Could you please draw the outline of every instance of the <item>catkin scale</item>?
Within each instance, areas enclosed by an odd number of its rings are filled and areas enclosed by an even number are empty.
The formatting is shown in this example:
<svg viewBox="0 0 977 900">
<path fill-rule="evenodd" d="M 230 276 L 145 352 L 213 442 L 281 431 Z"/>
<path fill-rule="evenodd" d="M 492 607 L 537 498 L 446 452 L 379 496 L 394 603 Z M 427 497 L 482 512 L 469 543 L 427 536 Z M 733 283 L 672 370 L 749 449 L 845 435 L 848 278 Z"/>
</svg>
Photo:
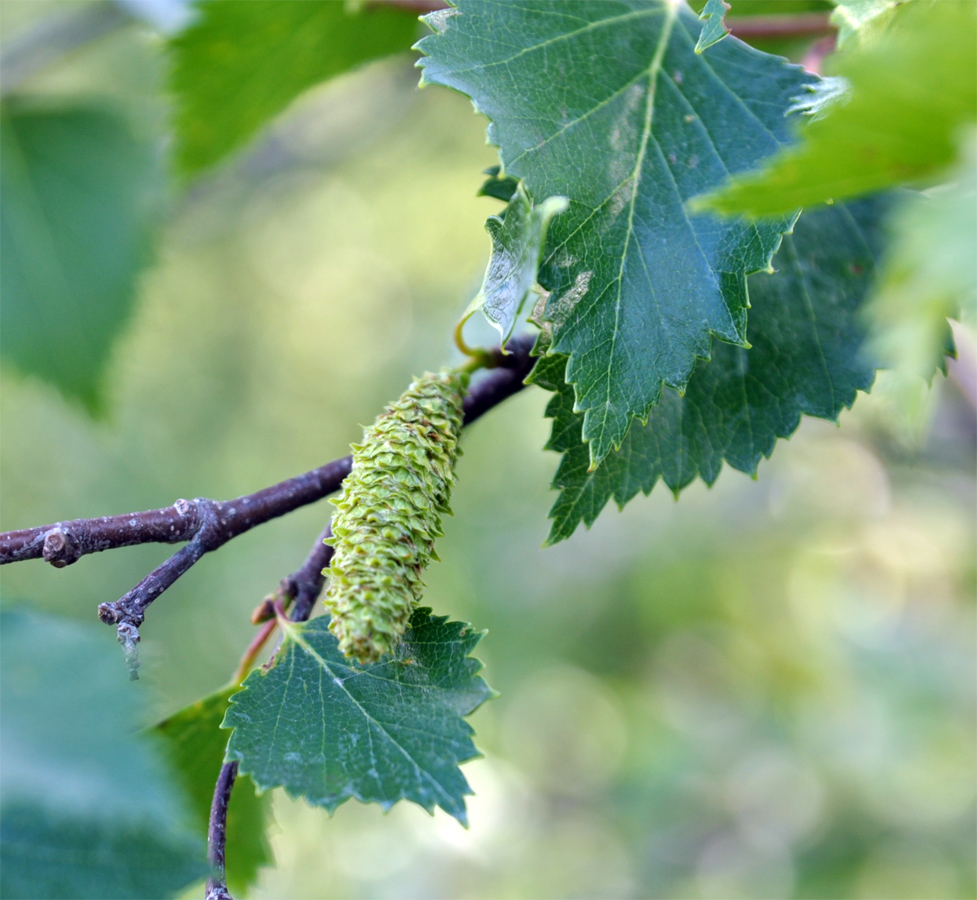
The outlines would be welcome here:
<svg viewBox="0 0 977 900">
<path fill-rule="evenodd" d="M 332 501 L 337 508 L 332 525 L 334 554 L 328 571 L 329 585 L 324 601 L 331 615 L 330 627 L 344 655 L 367 664 L 392 651 L 406 629 L 413 609 L 421 599 L 423 570 L 436 555 L 433 542 L 441 535 L 441 515 L 450 513 L 449 502 L 463 418 L 462 405 L 468 375 L 445 369 L 438 374 L 428 373 L 416 381 L 366 429 L 362 443 L 353 445 L 353 464 L 340 496 Z"/>
</svg>

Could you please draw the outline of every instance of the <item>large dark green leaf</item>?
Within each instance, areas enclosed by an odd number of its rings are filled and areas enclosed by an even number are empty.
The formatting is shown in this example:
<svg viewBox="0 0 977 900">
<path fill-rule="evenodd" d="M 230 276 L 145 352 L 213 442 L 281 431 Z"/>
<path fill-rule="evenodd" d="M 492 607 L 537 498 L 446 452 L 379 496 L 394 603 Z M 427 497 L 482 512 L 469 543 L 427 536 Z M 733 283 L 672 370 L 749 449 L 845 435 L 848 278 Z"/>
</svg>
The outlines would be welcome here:
<svg viewBox="0 0 977 900">
<path fill-rule="evenodd" d="M 93 412 L 101 406 L 101 380 L 111 347 L 124 325 L 133 305 L 137 274 L 146 259 L 161 187 L 161 170 L 152 147 L 133 137 L 125 121 L 110 112 L 94 108 L 28 109 L 14 107 L 0 114 L 0 194 L 3 200 L 0 216 L 0 287 L 3 321 L 0 350 L 5 361 L 55 384 L 67 396 L 79 399 Z"/>
<path fill-rule="evenodd" d="M 184 172 L 194 172 L 212 164 L 243 143 L 307 88 L 370 60 L 408 50 L 417 30 L 416 12 L 394 6 L 366 5 L 357 12 L 339 0 L 249 0 L 245 2 L 216 1 L 199 5 L 199 19 L 172 41 L 173 64 L 170 83 L 176 102 L 177 163 Z"/>
<path fill-rule="evenodd" d="M 199 831 L 206 837 L 215 785 L 224 759 L 228 736 L 220 727 L 228 705 L 228 699 L 239 687 L 231 686 L 183 709 L 156 725 L 153 732 L 163 739 L 162 745 L 175 772 L 182 781 L 192 805 L 191 810 Z M 246 776 L 238 776 L 228 807 L 226 830 L 226 874 L 228 886 L 235 892 L 243 893 L 256 881 L 260 867 L 272 862 L 271 850 L 264 835 L 270 813 L 271 794 L 256 795 L 253 785 Z"/>
<path fill-rule="evenodd" d="M 227 754 L 262 790 L 283 785 L 289 794 L 332 811 L 352 796 L 363 802 L 376 802 L 386 809 L 402 798 L 415 802 L 431 812 L 437 805 L 462 822 L 466 821 L 464 796 L 472 792 L 458 765 L 477 755 L 470 726 L 463 719 L 493 694 L 478 673 L 482 665 L 468 655 L 482 636 L 469 626 L 430 616 L 430 610 L 416 610 L 398 652 L 373 665 L 361 666 L 342 657 L 323 617 L 304 625 L 288 625 L 275 665 L 268 671 L 254 671 L 244 683 L 244 690 L 233 696 L 223 726 L 233 728 Z"/>
<path fill-rule="evenodd" d="M 621 448 L 607 457 L 595 471 L 589 471 L 587 449 L 581 438 L 581 417 L 573 412 L 573 389 L 564 383 L 565 357 L 542 357 L 533 373 L 533 381 L 557 392 L 546 411 L 555 421 L 549 447 L 564 454 L 553 483 L 561 493 L 552 510 L 551 543 L 569 537 L 581 521 L 590 526 L 612 496 L 621 507 L 641 492 L 649 493 L 660 477 L 676 493 L 698 476 L 711 485 L 724 462 L 741 471 L 754 473 L 761 458 L 771 454 L 777 439 L 794 433 L 803 414 L 832 419 L 853 403 L 857 390 L 867 390 L 874 380 L 874 368 L 862 352 L 866 335 L 861 308 L 873 278 L 881 243 L 879 221 L 886 203 L 881 200 L 868 200 L 803 214 L 776 257 L 776 274 L 757 273 L 749 282 L 753 305 L 750 317 L 751 350 L 726 344 L 715 346 L 712 360 L 699 362 L 683 396 L 668 388 L 645 426 L 633 426 Z"/>
<path fill-rule="evenodd" d="M 135 734 L 143 712 L 139 684 L 127 680 L 112 636 L 107 630 L 21 612 L 4 612 L 0 618 L 3 728 L 0 732 L 0 895 L 12 898 L 144 898 L 171 895 L 207 873 L 204 839 L 187 826 L 179 793 L 153 743 Z"/>
<path fill-rule="evenodd" d="M 827 201 L 845 199 L 896 185 L 933 179 L 956 159 L 961 129 L 977 120 L 977 3 L 965 2 L 912 3 L 894 9 L 888 31 L 878 40 L 839 55 L 835 71 L 849 82 L 847 95 L 822 111 L 802 130 L 800 143 L 771 160 L 767 169 L 735 178 L 728 187 L 696 203 L 725 212 L 765 216 Z"/>
<path fill-rule="evenodd" d="M 568 210 L 553 220 L 539 281 L 551 293 L 545 315 L 553 324 L 553 351 L 569 355 L 568 378 L 575 386 L 577 407 L 584 412 L 584 435 L 595 463 L 621 444 L 634 416 L 644 418 L 666 384 L 683 388 L 697 358 L 709 356 L 711 334 L 739 344 L 745 340 L 747 299 L 746 274 L 765 268 L 793 216 L 757 224 L 688 214 L 686 200 L 724 182 L 730 173 L 750 169 L 789 138 L 786 110 L 814 76 L 728 37 L 699 55 L 694 50 L 702 26 L 685 5 L 663 0 L 574 0 L 556 4 L 543 0 L 458 0 L 458 7 L 428 15 L 427 22 L 437 33 L 422 40 L 424 80 L 464 91 L 491 120 L 489 139 L 499 146 L 505 174 L 523 179 L 534 200 L 562 194 L 571 200 Z"/>
</svg>

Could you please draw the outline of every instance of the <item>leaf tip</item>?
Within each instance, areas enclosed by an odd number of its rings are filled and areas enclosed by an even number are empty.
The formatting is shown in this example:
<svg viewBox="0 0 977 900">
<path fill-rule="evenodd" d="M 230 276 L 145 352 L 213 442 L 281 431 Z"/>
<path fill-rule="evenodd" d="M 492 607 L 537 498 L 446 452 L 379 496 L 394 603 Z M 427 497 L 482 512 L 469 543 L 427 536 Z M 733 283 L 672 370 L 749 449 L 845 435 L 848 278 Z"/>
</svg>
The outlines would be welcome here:
<svg viewBox="0 0 977 900">
<path fill-rule="evenodd" d="M 724 39 L 729 33 L 724 22 L 724 18 L 731 6 L 723 0 L 708 0 L 698 19 L 704 23 L 694 49 L 695 54 L 700 55 L 707 49 Z"/>
</svg>

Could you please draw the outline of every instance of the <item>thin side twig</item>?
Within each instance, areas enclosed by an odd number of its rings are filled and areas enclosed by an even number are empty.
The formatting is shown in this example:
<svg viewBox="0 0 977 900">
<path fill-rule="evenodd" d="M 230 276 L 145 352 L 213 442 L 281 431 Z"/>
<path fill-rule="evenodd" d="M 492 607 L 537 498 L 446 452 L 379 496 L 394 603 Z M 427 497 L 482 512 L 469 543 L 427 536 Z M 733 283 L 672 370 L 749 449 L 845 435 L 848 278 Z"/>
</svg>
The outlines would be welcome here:
<svg viewBox="0 0 977 900">
<path fill-rule="evenodd" d="M 301 568 L 283 579 L 273 593 L 266 597 L 252 615 L 252 622 L 262 625 L 243 655 L 233 678 L 235 683 L 240 683 L 252 668 L 263 647 L 277 627 L 276 607 L 292 609 L 291 617 L 294 622 L 307 621 L 324 585 L 326 569 L 329 565 L 333 554 L 333 547 L 325 542 L 331 538 L 331 524 L 327 524 L 317 539 Z"/>
<path fill-rule="evenodd" d="M 735 16 L 726 19 L 725 24 L 733 35 L 743 40 L 778 38 L 799 38 L 823 35 L 835 30 L 835 26 L 830 22 L 828 13 L 810 12 L 812 13 L 790 13 L 777 15 Z M 392 6 L 422 14 L 449 8 L 449 4 L 443 0 L 370 0 L 367 6 Z"/>
<path fill-rule="evenodd" d="M 815 37 L 833 32 L 837 29 L 830 21 L 830 14 L 813 12 L 781 15 L 765 15 L 728 18 L 725 23 L 735 37 L 745 41 L 760 39 Z"/>
<path fill-rule="evenodd" d="M 231 794 L 238 771 L 238 762 L 223 763 L 216 784 L 211 809 L 208 832 L 208 861 L 212 868 L 212 874 L 206 884 L 205 900 L 232 900 L 226 884 L 226 875 L 225 860 L 227 812 Z"/>
<path fill-rule="evenodd" d="M 277 627 L 274 612 L 275 606 L 286 607 L 292 602 L 290 618 L 296 622 L 303 622 L 309 618 L 325 582 L 324 572 L 331 560 L 333 548 L 324 542 L 331 537 L 331 526 L 327 525 L 317 539 L 301 567 L 283 580 L 276 591 L 266 599 L 256 612 L 260 616 L 265 607 L 270 608 L 273 618 L 263 622 L 261 629 L 244 654 L 234 677 L 235 682 L 240 683 L 254 663 L 264 644 Z M 211 810 L 208 831 L 208 858 L 215 872 L 207 883 L 206 900 L 232 900 L 226 884 L 225 856 L 226 838 L 226 822 L 230 798 L 238 770 L 238 762 L 223 764 L 218 778 Z"/>
</svg>

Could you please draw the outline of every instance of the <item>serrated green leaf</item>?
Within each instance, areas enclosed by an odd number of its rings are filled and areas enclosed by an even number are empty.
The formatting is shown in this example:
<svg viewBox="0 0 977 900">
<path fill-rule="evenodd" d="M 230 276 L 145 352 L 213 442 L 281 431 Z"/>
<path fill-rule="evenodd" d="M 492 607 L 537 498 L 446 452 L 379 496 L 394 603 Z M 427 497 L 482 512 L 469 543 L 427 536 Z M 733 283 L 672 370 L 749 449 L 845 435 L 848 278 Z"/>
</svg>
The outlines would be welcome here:
<svg viewBox="0 0 977 900">
<path fill-rule="evenodd" d="M 687 213 L 684 202 L 776 151 L 790 134 L 784 114 L 793 99 L 814 77 L 730 38 L 697 55 L 700 23 L 686 5 L 662 0 L 581 0 L 571 3 L 459 0 L 456 8 L 433 14 L 425 20 L 437 33 L 420 41 L 425 82 L 443 84 L 466 93 L 490 120 L 489 140 L 498 145 L 505 174 L 523 179 L 532 198 L 567 195 L 571 206 L 552 223 L 539 283 L 550 292 L 545 315 L 553 325 L 553 351 L 569 355 L 568 377 L 575 387 L 593 462 L 599 461 L 622 442 L 633 417 L 645 417 L 665 384 L 684 387 L 697 357 L 709 356 L 711 334 L 732 342 L 744 342 L 747 309 L 746 274 L 764 268 L 794 216 L 755 224 Z"/>
<path fill-rule="evenodd" d="M 724 23 L 724 17 L 731 7 L 723 0 L 708 0 L 698 18 L 704 23 L 695 47 L 695 53 L 701 53 L 726 37 L 729 32 Z"/>
<path fill-rule="evenodd" d="M 181 780 L 191 803 L 191 809 L 197 829 L 206 837 L 216 781 L 223 763 L 229 734 L 220 727 L 228 706 L 229 697 L 240 688 L 232 685 L 183 709 L 154 726 L 152 732 L 157 735 L 175 773 Z M 232 892 L 244 893 L 255 883 L 260 868 L 273 862 L 271 850 L 265 835 L 267 823 L 271 813 L 271 794 L 256 795 L 253 783 L 247 776 L 239 775 L 228 806 L 226 829 L 226 880 Z"/>
<path fill-rule="evenodd" d="M 815 118 L 802 130 L 800 145 L 784 151 L 760 171 L 736 177 L 724 189 L 694 201 L 693 208 L 710 208 L 729 214 L 771 215 L 832 200 L 842 200 L 898 185 L 930 180 L 955 160 L 960 130 L 977 120 L 977 4 L 970 2 L 910 3 L 896 8 L 889 29 L 879 40 L 838 56 L 834 72 L 849 82 L 848 99 Z"/>
<path fill-rule="evenodd" d="M 154 745 L 134 732 L 143 714 L 140 687 L 127 680 L 112 635 L 103 629 L 21 611 L 0 614 L 0 699 L 4 723 L 0 736 L 0 896 L 9 897 L 142 898 L 168 896 L 208 873 L 205 840 L 186 825 L 181 797 Z"/>
<path fill-rule="evenodd" d="M 486 225 L 493 247 L 481 289 L 464 314 L 463 323 L 479 309 L 499 331 L 503 347 L 509 338 L 528 297 L 536 289 L 538 272 L 550 220 L 568 207 L 564 197 L 551 197 L 533 205 L 520 182 L 503 215 L 488 218 Z"/>
<path fill-rule="evenodd" d="M 27 373 L 54 383 L 65 396 L 81 401 L 91 413 L 103 407 L 102 378 L 112 346 L 124 327 L 133 306 L 138 272 L 148 258 L 151 233 L 158 210 L 163 175 L 152 146 L 135 138 L 124 120 L 104 109 L 87 107 L 33 109 L 13 106 L 0 113 L 0 194 L 3 198 L 0 222 L 0 289 L 3 299 L 3 325 L 0 348 L 3 359 Z"/>
<path fill-rule="evenodd" d="M 556 393 L 546 412 L 555 421 L 548 448 L 564 453 L 553 484 L 561 493 L 550 514 L 554 521 L 549 541 L 555 542 L 569 537 L 581 521 L 589 527 L 612 496 L 621 507 L 641 492 L 648 494 L 660 478 L 676 493 L 698 476 L 711 485 L 724 463 L 753 474 L 761 458 L 771 454 L 777 439 L 792 435 L 802 414 L 833 419 L 873 382 L 875 368 L 862 353 L 867 331 L 860 312 L 873 277 L 882 239 L 879 223 L 887 202 L 877 198 L 804 213 L 777 253 L 775 275 L 760 273 L 751 278 L 750 350 L 725 344 L 715 346 L 712 360 L 698 363 L 684 396 L 667 389 L 645 426 L 633 426 L 622 447 L 590 472 L 587 449 L 581 440 L 581 417 L 574 413 L 572 390 L 563 380 L 564 357 L 542 357 L 531 380 Z"/>
<path fill-rule="evenodd" d="M 261 790 L 282 785 L 289 794 L 332 811 L 351 797 L 388 808 L 401 799 L 411 800 L 431 812 L 436 805 L 466 824 L 464 796 L 472 792 L 458 766 L 478 754 L 471 740 L 472 730 L 463 719 L 493 694 L 478 673 L 482 665 L 468 655 L 482 636 L 468 625 L 430 616 L 430 610 L 418 609 L 398 651 L 374 664 L 360 666 L 343 658 L 323 616 L 302 626 L 289 624 L 274 666 L 268 671 L 254 671 L 243 684 L 244 690 L 233 696 L 223 726 L 232 729 L 226 759 L 239 761 L 241 771 L 250 775 Z"/>
<path fill-rule="evenodd" d="M 176 160 L 181 172 L 192 173 L 210 166 L 242 144 L 307 88 L 366 62 L 408 50 L 417 33 L 416 13 L 393 5 L 367 4 L 358 9 L 338 0 L 250 0 L 246 2 L 215 1 L 199 5 L 199 18 L 171 42 L 173 62 L 169 83 L 176 102 Z"/>
</svg>

